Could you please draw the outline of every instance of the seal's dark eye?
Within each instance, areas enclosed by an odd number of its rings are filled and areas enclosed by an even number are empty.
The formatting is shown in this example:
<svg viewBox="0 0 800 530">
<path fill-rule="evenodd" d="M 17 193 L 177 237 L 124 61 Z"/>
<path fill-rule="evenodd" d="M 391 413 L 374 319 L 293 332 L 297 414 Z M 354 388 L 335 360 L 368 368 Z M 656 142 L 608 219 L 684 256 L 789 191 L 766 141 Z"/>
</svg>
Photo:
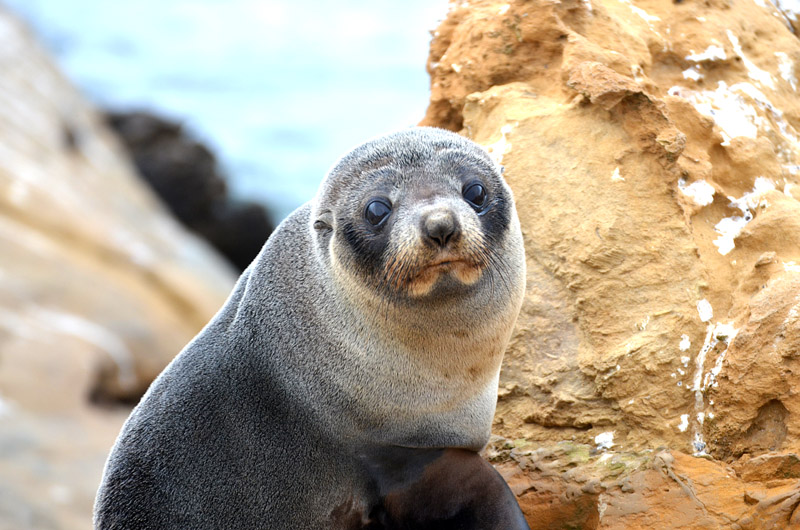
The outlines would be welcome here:
<svg viewBox="0 0 800 530">
<path fill-rule="evenodd" d="M 376 227 L 382 224 L 389 216 L 391 212 L 391 207 L 386 200 L 379 199 L 377 200 L 372 200 L 367 206 L 365 210 L 365 217 L 369 223 Z"/>
<path fill-rule="evenodd" d="M 479 210 L 485 206 L 487 198 L 487 194 L 485 188 L 480 183 L 474 183 L 466 188 L 463 193 L 463 197 L 475 208 Z"/>
</svg>

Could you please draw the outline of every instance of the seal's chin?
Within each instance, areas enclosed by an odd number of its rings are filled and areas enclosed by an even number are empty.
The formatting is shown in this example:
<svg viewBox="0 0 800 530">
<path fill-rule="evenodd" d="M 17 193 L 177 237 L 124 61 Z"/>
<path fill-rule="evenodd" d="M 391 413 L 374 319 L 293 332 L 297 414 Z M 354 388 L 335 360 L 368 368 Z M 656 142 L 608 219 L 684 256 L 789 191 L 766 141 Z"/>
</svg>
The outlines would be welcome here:
<svg viewBox="0 0 800 530">
<path fill-rule="evenodd" d="M 462 284 L 467 286 L 472 285 L 479 280 L 485 268 L 483 265 L 479 264 L 463 259 L 451 257 L 442 257 L 434 260 L 422 268 L 408 283 L 408 293 L 414 297 L 419 297 L 427 295 L 432 291 L 438 280 L 447 274 Z"/>
</svg>

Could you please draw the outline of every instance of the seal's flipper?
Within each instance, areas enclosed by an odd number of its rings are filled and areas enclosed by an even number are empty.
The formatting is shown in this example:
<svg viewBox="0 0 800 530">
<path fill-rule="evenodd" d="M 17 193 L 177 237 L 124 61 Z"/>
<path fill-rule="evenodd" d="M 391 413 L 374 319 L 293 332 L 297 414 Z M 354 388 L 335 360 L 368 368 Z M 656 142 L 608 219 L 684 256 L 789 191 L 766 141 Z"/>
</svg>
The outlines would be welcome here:
<svg viewBox="0 0 800 530">
<path fill-rule="evenodd" d="M 529 529 L 514 495 L 497 471 L 475 452 L 459 449 L 413 449 L 387 448 L 370 455 L 364 460 L 381 493 L 381 502 L 372 512 L 372 524 L 366 527 L 372 530 L 525 530 Z"/>
</svg>

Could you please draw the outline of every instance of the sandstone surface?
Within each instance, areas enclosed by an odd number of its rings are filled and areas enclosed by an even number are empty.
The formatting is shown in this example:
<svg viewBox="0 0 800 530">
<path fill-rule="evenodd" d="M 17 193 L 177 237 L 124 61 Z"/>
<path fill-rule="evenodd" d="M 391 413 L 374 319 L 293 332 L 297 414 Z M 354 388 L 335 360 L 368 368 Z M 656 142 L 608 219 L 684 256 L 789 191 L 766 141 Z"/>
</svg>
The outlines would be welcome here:
<svg viewBox="0 0 800 530">
<path fill-rule="evenodd" d="M 593 446 L 564 442 L 553 444 L 538 444 L 525 441 L 510 442 L 499 438 L 486 450 L 486 455 L 496 466 L 517 496 L 533 530 L 579 529 L 584 530 L 728 530 L 780 530 L 800 527 L 800 472 L 797 455 L 767 454 L 751 459 L 743 459 L 731 466 L 706 458 L 698 458 L 678 451 L 654 450 L 636 452 L 618 451 L 597 451 Z"/>
<path fill-rule="evenodd" d="M 65 80 L 23 27 L 0 7 L 0 225 L 0 529 L 74 529 L 90 527 L 91 508 L 104 460 L 129 409 L 101 403 L 136 400 L 155 376 L 222 304 L 234 281 L 233 271 L 205 244 L 180 227 L 138 179 L 120 147 L 81 95 Z"/>
<path fill-rule="evenodd" d="M 749 1 L 562 0 L 501 2 L 483 0 L 454 3 L 432 40 L 428 68 L 431 75 L 431 102 L 423 124 L 451 128 L 483 144 L 501 161 L 517 200 L 528 256 L 528 293 L 501 375 L 495 433 L 542 447 L 565 441 L 650 457 L 637 495 L 622 495 L 618 485 L 589 502 L 598 516 L 583 528 L 787 528 L 798 521 L 792 507 L 772 512 L 762 501 L 777 494 L 790 507 L 797 506 L 797 481 L 775 470 L 775 492 L 747 493 L 754 476 L 736 463 L 768 456 L 792 460 L 800 450 L 800 276 L 800 136 L 800 102 L 796 90 L 800 47 L 789 2 Z M 562 528 L 544 525 L 536 510 L 528 511 L 535 528 Z M 659 518 L 646 518 L 657 501 L 663 504 Z M 582 463 L 574 463 L 575 474 L 592 475 Z M 677 481 L 664 471 L 667 459 L 676 470 Z M 686 520 L 676 516 L 683 509 L 695 510 Z"/>
</svg>

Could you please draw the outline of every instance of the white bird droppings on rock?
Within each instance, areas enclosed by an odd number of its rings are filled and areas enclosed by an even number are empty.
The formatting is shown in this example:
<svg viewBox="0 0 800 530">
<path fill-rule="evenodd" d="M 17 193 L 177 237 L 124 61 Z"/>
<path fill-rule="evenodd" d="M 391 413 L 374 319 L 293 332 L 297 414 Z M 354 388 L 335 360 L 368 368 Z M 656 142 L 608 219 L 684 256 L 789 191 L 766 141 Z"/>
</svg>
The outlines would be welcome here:
<svg viewBox="0 0 800 530">
<path fill-rule="evenodd" d="M 597 450 L 602 450 L 611 448 L 614 444 L 614 431 L 607 431 L 595 436 L 594 440 L 597 445 Z"/>
<path fill-rule="evenodd" d="M 724 49 L 720 46 L 712 44 L 704 51 L 696 54 L 692 49 L 690 54 L 685 57 L 686 60 L 697 62 L 720 60 L 725 60 L 727 57 Z"/>
<path fill-rule="evenodd" d="M 713 310 L 711 305 L 705 298 L 697 302 L 697 308 L 700 318 L 702 322 L 708 322 L 713 316 Z"/>
<path fill-rule="evenodd" d="M 685 432 L 688 428 L 688 420 L 689 416 L 688 414 L 684 414 L 680 416 L 680 422 L 678 426 L 679 431 L 681 432 Z"/>
<path fill-rule="evenodd" d="M 685 180 L 681 179 L 678 183 L 679 190 L 685 195 L 693 199 L 694 202 L 699 206 L 706 206 L 712 203 L 715 192 L 715 188 L 704 180 L 698 180 L 687 186 Z"/>
</svg>

